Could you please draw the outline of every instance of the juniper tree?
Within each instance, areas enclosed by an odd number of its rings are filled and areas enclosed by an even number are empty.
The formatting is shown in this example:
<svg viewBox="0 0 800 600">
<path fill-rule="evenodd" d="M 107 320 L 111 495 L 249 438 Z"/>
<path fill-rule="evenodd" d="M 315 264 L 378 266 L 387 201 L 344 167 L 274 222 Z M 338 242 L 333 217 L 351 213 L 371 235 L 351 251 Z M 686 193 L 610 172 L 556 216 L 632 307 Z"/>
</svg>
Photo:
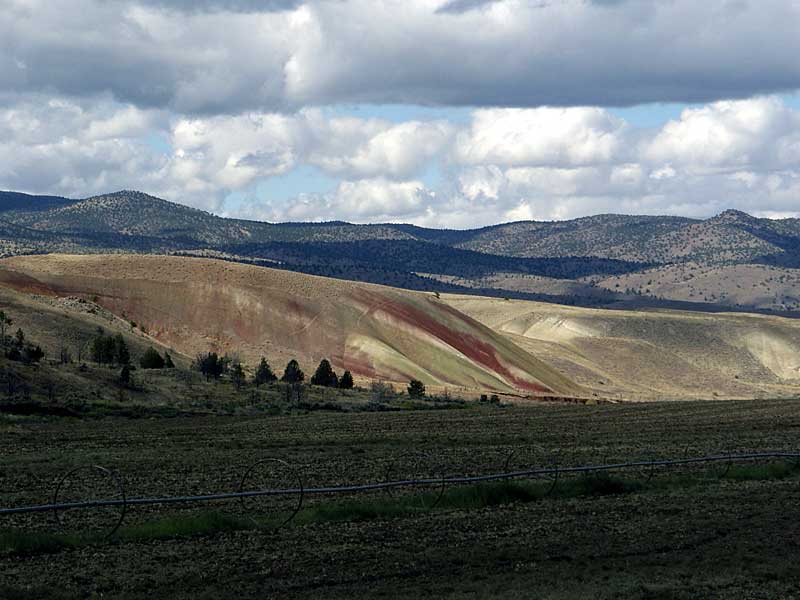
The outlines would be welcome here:
<svg viewBox="0 0 800 600">
<path fill-rule="evenodd" d="M 423 398 L 426 392 L 424 383 L 418 380 L 414 379 L 408 384 L 407 391 L 409 396 L 413 398 Z"/>
<path fill-rule="evenodd" d="M 262 384 L 266 384 L 277 380 L 277 377 L 272 370 L 266 359 L 262 357 L 253 379 L 254 384 L 258 387 Z"/>
<path fill-rule="evenodd" d="M 288 363 L 281 378 L 281 381 L 287 383 L 300 383 L 304 381 L 305 376 L 298 363 L 295 359 L 291 359 Z"/>
<path fill-rule="evenodd" d="M 313 385 L 328 387 L 338 387 L 338 378 L 331 365 L 327 359 L 322 359 L 316 371 L 309 382 Z"/>
<path fill-rule="evenodd" d="M 245 381 L 245 374 L 242 366 L 240 362 L 237 361 L 232 364 L 231 370 L 231 380 L 237 390 L 241 389 Z"/>
<path fill-rule="evenodd" d="M 353 377 L 349 370 L 346 370 L 343 374 L 339 381 L 339 387 L 342 389 L 352 389 L 354 385 Z"/>
<path fill-rule="evenodd" d="M 122 365 L 127 365 L 130 361 L 130 353 L 122 334 L 118 333 L 114 338 L 114 359 L 117 364 Z"/>
<path fill-rule="evenodd" d="M 198 370 L 209 380 L 210 378 L 219 379 L 226 367 L 222 359 L 220 359 L 216 352 L 198 354 L 193 365 Z"/>
</svg>

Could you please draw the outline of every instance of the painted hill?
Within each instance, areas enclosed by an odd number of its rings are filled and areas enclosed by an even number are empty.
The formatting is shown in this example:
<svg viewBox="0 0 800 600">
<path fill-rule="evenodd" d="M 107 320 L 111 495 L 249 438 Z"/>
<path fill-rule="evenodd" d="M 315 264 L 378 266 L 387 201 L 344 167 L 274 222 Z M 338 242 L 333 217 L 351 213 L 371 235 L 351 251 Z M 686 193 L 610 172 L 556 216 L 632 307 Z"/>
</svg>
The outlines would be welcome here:
<svg viewBox="0 0 800 600">
<path fill-rule="evenodd" d="M 276 366 L 296 357 L 304 368 L 310 371 L 321 358 L 329 358 L 338 369 L 349 369 L 359 377 L 404 382 L 415 377 L 433 386 L 450 386 L 527 395 L 579 395 L 583 391 L 564 376 L 506 338 L 428 294 L 417 294 L 379 286 L 352 283 L 277 270 L 206 259 L 132 255 L 92 256 L 50 255 L 7 259 L 0 262 L 0 286 L 19 292 L 88 299 L 110 312 L 145 327 L 150 336 L 190 357 L 210 349 L 238 353 L 251 365 L 264 355 Z"/>
</svg>

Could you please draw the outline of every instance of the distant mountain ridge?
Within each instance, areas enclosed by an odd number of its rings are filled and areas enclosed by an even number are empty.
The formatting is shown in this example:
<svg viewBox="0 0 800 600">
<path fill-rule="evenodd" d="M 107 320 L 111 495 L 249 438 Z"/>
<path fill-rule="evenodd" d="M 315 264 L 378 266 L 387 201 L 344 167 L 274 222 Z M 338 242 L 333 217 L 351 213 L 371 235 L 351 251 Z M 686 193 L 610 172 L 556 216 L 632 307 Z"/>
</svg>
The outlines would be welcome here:
<svg viewBox="0 0 800 600">
<path fill-rule="evenodd" d="M 733 209 L 706 220 L 669 216 L 639 216 L 606 214 L 553 222 L 521 221 L 468 230 L 431 229 L 405 224 L 357 225 L 339 221 L 320 223 L 271 223 L 225 218 L 135 191 L 122 191 L 83 199 L 0 192 L 0 256 L 51 252 L 92 253 L 136 252 L 209 256 L 281 267 L 311 273 L 433 291 L 468 291 L 596 306 L 686 304 L 687 308 L 735 308 L 747 310 L 800 311 L 800 289 L 795 289 L 795 271 L 800 265 L 800 219 L 764 220 Z M 712 286 L 707 289 L 694 284 L 702 279 Z M 736 272 L 746 279 L 736 282 Z"/>
</svg>

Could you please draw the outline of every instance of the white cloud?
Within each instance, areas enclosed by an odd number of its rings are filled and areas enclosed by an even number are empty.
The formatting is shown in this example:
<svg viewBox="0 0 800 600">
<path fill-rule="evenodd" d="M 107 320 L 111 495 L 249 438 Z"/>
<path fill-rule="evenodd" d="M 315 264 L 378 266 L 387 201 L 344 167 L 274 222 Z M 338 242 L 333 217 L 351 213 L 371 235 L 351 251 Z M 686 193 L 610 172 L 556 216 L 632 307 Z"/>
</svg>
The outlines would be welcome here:
<svg viewBox="0 0 800 600">
<path fill-rule="evenodd" d="M 800 113 L 774 97 L 716 103 L 684 111 L 680 117 L 654 130 L 638 129 L 602 109 L 476 109 L 467 124 L 414 120 L 396 123 L 380 119 L 345 117 L 323 109 L 307 109 L 294 113 L 250 113 L 234 116 L 172 118 L 166 111 L 140 109 L 104 98 L 95 102 L 36 97 L 0 109 L 0 188 L 80 196 L 132 187 L 208 210 L 253 218 L 304 220 L 405 221 L 434 226 L 467 227 L 523 218 L 549 219 L 574 217 L 601 212 L 662 213 L 707 216 L 733 206 L 757 214 L 796 214 L 800 195 Z M 302 194 L 288 201 L 259 195 L 255 186 L 305 165 L 315 167 L 336 181 L 328 193 Z M 232 191 L 251 199 L 242 209 L 223 202 Z M 154 132 L 171 143 L 167 149 L 151 142 Z M 439 176 L 428 179 L 431 169 Z"/>
<path fill-rule="evenodd" d="M 145 111 L 130 107 L 120 107 L 108 101 L 85 106 L 72 101 L 34 98 L 30 101 L 7 108 L 0 108 L 0 182 L 4 188 L 39 191 L 61 194 L 74 194 L 78 190 L 85 195 L 128 187 L 161 186 L 167 159 L 149 148 L 139 137 L 166 122 L 165 115 L 158 111 Z"/>
<path fill-rule="evenodd" d="M 318 145 L 310 151 L 309 162 L 332 175 L 360 178 L 382 176 L 404 179 L 420 171 L 446 147 L 452 135 L 453 126 L 445 122 L 427 122 L 411 121 L 394 125 L 378 120 L 365 121 L 351 118 L 343 119 L 334 119 L 318 128 L 314 133 Z"/>
<path fill-rule="evenodd" d="M 293 115 L 275 114 L 249 114 L 240 116 L 185 119 L 179 121 L 172 127 L 172 141 L 175 151 L 171 164 L 172 175 L 177 183 L 198 192 L 216 191 L 223 196 L 229 192 L 242 189 L 260 179 L 286 173 L 299 164 L 314 165 L 330 175 L 355 180 L 393 179 L 399 182 L 408 180 L 427 167 L 430 161 L 444 148 L 451 136 L 452 126 L 447 123 L 414 121 L 398 124 L 376 119 L 328 118 L 320 110 L 305 110 Z M 352 210 L 355 217 L 368 214 L 352 205 L 342 205 Z"/>
<path fill-rule="evenodd" d="M 276 205 L 270 202 L 265 205 L 250 203 L 245 209 L 247 218 L 259 218 L 275 221 L 328 221 L 338 219 L 343 215 L 353 222 L 374 222 L 405 221 L 413 219 L 426 212 L 435 199 L 435 193 L 429 190 L 420 181 L 392 181 L 382 178 L 342 182 L 333 192 L 326 194 L 302 194 L 288 204 Z"/>
<path fill-rule="evenodd" d="M 624 122 L 599 108 L 544 108 L 533 109 L 487 109 L 475 111 L 471 128 L 459 136 L 455 148 L 455 160 L 464 164 L 528 165 L 549 166 L 604 164 L 616 160 L 623 149 Z"/>
<path fill-rule="evenodd" d="M 672 163 L 686 166 L 692 169 L 719 168 L 737 168 L 749 165 L 800 166 L 800 115 L 775 98 L 756 98 L 744 101 L 724 101 L 701 107 L 684 110 L 679 119 L 668 122 L 654 138 L 645 143 L 642 153 L 645 158 L 653 162 Z"/>
</svg>

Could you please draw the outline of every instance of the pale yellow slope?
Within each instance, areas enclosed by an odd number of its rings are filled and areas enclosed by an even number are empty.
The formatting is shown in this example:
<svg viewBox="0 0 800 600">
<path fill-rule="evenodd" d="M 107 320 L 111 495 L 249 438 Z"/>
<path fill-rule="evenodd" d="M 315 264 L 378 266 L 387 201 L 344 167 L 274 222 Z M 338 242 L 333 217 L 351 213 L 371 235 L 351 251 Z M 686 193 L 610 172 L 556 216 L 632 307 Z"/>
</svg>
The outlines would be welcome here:
<svg viewBox="0 0 800 600">
<path fill-rule="evenodd" d="M 525 301 L 444 294 L 443 299 L 454 307 L 511 338 L 518 344 L 539 356 L 577 382 L 602 394 L 624 398 L 736 397 L 784 396 L 800 394 L 800 321 L 776 317 L 733 313 L 717 314 L 676 311 L 621 311 L 578 308 Z"/>
</svg>

